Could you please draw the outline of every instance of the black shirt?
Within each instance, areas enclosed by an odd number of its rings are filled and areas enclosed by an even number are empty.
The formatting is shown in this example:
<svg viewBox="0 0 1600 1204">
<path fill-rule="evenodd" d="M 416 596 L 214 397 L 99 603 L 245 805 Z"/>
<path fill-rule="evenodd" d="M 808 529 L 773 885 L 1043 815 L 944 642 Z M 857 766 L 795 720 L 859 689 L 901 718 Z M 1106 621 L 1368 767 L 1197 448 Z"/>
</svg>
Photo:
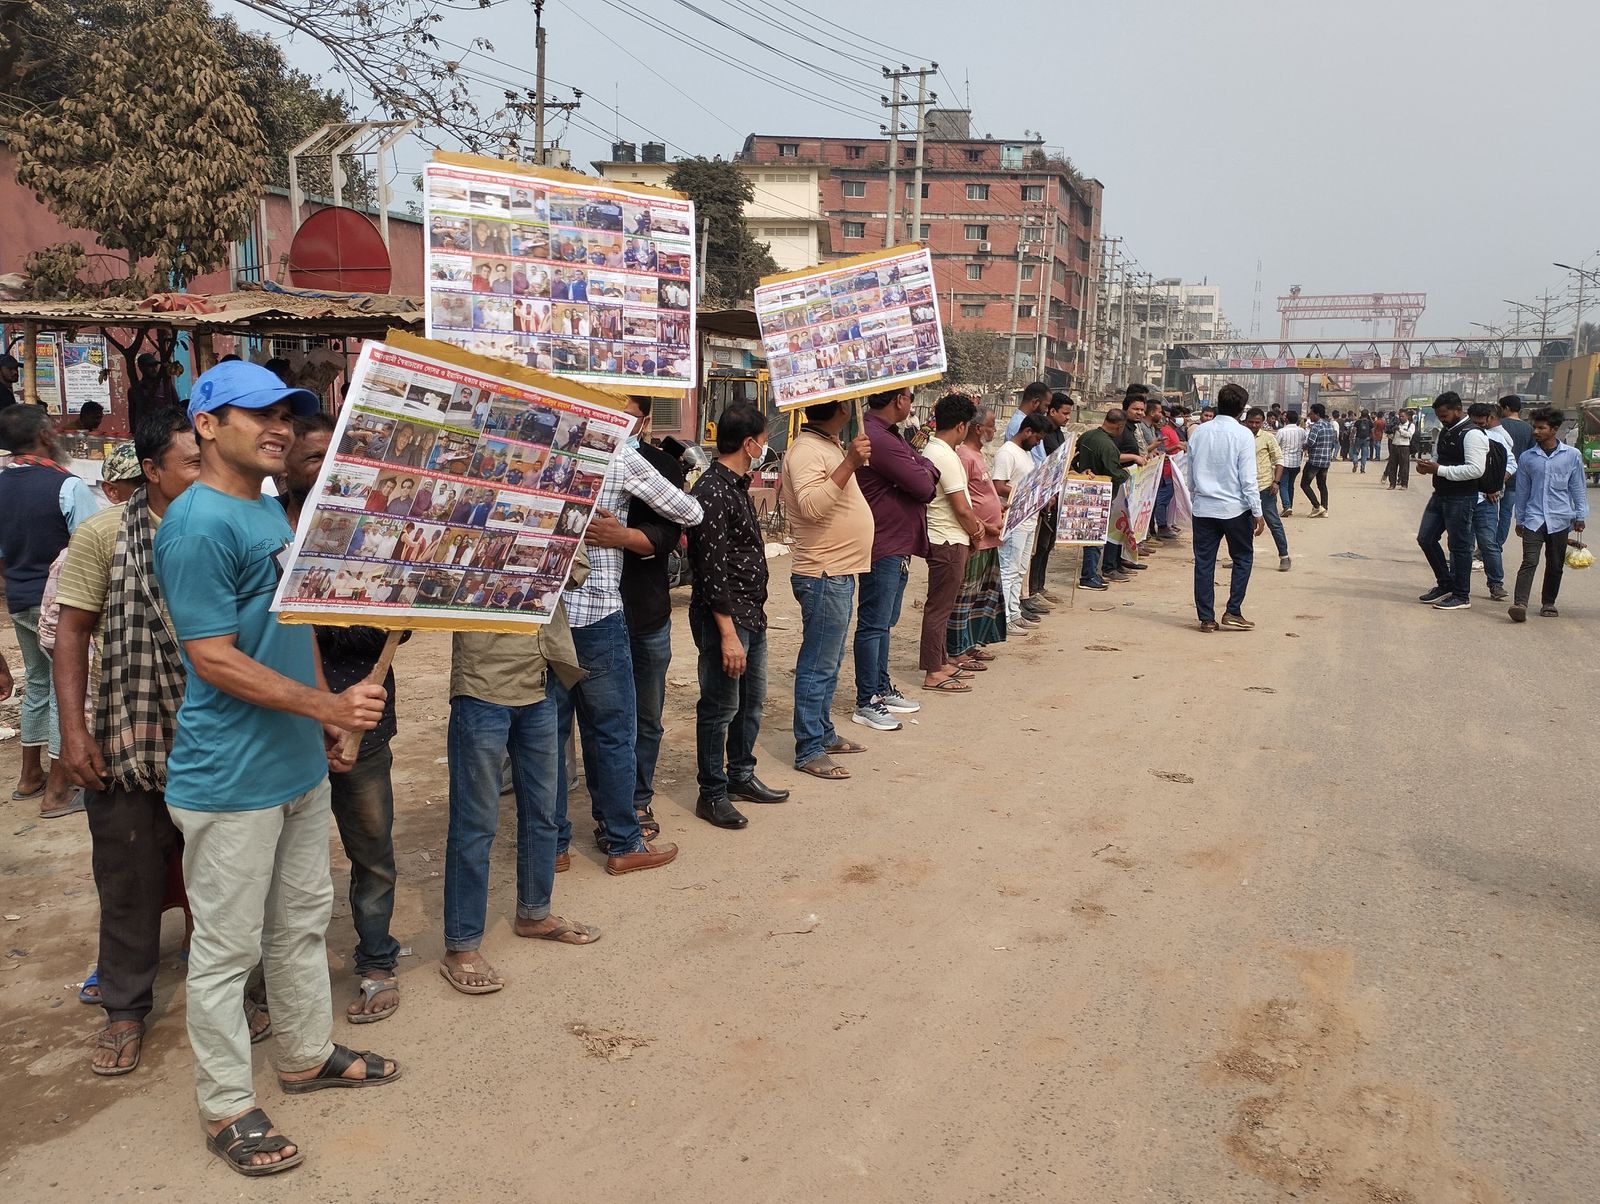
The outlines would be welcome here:
<svg viewBox="0 0 1600 1204">
<path fill-rule="evenodd" d="M 1136 430 L 1136 423 L 1128 419 L 1124 424 L 1122 432 L 1117 436 L 1116 444 L 1118 452 L 1124 454 L 1142 455 L 1143 451 Z"/>
<path fill-rule="evenodd" d="M 766 629 L 764 606 L 769 588 L 763 536 L 749 492 L 749 477 L 738 475 L 718 460 L 700 476 L 690 493 L 701 505 L 705 516 L 699 525 L 690 529 L 688 546 L 694 577 L 691 598 L 691 613 L 729 614 L 735 625 L 753 633 Z"/>
<path fill-rule="evenodd" d="M 661 515 L 636 496 L 630 500 L 628 527 L 645 532 L 654 551 L 647 557 L 625 549 L 620 580 L 625 619 L 630 632 L 641 635 L 655 631 L 670 620 L 671 604 L 668 565 L 669 556 L 682 537 L 683 525 Z M 657 446 L 641 440 L 637 450 L 644 459 L 675 487 L 683 489 L 686 474 L 678 460 Z"/>
<path fill-rule="evenodd" d="M 389 632 L 366 626 L 343 627 L 319 625 L 314 628 L 328 687 L 331 692 L 339 693 L 365 680 L 381 654 Z M 387 693 L 382 717 L 377 727 L 362 734 L 359 756 L 365 756 L 387 745 L 397 735 L 397 723 L 394 674 L 391 668 L 383 683 Z M 402 642 L 410 638 L 410 631 L 402 634 Z"/>
<path fill-rule="evenodd" d="M 1057 451 L 1065 441 L 1065 437 L 1061 432 L 1060 428 L 1051 423 L 1050 427 L 1042 436 L 1042 442 L 1047 456 Z"/>
<path fill-rule="evenodd" d="M 15 393 L 10 385 L 0 380 L 0 411 L 16 403 Z"/>
</svg>

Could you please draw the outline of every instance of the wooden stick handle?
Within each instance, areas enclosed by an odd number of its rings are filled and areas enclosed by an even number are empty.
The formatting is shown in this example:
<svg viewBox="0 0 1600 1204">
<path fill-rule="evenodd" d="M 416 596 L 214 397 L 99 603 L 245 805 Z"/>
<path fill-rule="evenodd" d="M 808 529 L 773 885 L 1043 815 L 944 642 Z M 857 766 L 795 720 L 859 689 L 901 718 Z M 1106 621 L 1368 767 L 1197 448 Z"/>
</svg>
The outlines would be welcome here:
<svg viewBox="0 0 1600 1204">
<path fill-rule="evenodd" d="M 395 654 L 403 635 L 402 631 L 391 631 L 387 635 L 381 652 L 373 668 L 360 684 L 382 684 L 390 669 Z M 358 731 L 350 731 L 345 734 L 338 748 L 339 759 L 346 762 L 353 761 L 357 755 L 363 733 Z"/>
</svg>

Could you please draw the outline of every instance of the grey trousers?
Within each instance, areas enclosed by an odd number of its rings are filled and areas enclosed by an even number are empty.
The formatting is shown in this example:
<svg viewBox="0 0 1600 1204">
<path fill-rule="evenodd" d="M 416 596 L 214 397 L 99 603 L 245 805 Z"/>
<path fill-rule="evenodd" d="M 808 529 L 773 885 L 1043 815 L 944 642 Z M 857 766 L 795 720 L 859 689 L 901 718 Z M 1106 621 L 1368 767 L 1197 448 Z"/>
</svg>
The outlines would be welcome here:
<svg viewBox="0 0 1600 1204">
<path fill-rule="evenodd" d="M 212 812 L 167 808 L 184 839 L 184 877 L 195 924 L 187 980 L 187 1030 L 194 1056 L 199 1111 L 206 1121 L 226 1120 L 255 1106 L 248 1023 L 243 1008 L 246 981 L 258 959 L 262 963 L 272 1007 L 275 1067 L 289 1073 L 317 1068 L 332 1054 L 332 1007 L 325 940 L 334 897 L 330 871 L 330 786 L 325 777 L 315 788 L 281 806 L 249 811 Z"/>
</svg>

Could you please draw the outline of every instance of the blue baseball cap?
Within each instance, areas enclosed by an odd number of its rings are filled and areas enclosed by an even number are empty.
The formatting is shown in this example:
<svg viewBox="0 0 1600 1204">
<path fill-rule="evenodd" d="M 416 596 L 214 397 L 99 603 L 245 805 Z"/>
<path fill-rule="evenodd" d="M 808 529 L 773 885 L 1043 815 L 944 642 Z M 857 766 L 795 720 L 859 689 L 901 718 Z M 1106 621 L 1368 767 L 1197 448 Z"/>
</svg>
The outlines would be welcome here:
<svg viewBox="0 0 1600 1204">
<path fill-rule="evenodd" d="M 288 386 L 273 372 L 263 366 L 239 359 L 219 363 L 198 377 L 193 384 L 187 410 L 191 422 L 199 414 L 230 406 L 247 409 L 260 409 L 286 401 L 296 416 L 317 413 L 321 407 L 320 398 L 310 390 Z"/>
</svg>

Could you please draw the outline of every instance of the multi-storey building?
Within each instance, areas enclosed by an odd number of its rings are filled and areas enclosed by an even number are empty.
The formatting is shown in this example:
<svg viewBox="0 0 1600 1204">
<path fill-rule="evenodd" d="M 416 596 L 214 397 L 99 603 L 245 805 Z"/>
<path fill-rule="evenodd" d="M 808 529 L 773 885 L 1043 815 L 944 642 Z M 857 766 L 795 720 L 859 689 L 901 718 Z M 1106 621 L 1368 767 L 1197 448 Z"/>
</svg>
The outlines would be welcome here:
<svg viewBox="0 0 1600 1204">
<path fill-rule="evenodd" d="M 931 248 L 942 321 L 954 331 L 980 331 L 1015 347 L 1012 379 L 1040 377 L 1058 388 L 1070 384 L 1093 305 L 1092 250 L 1099 236 L 1103 185 L 1079 175 L 1066 160 L 1048 153 L 1039 137 L 1010 140 L 973 137 L 966 110 L 929 110 L 918 198 L 915 139 L 898 141 L 894 198 L 890 199 L 889 139 L 751 134 L 736 161 L 762 173 L 819 171 L 820 207 L 829 229 L 825 258 L 839 258 L 895 244 L 922 241 Z M 914 215 L 920 198 L 920 223 Z"/>
</svg>

